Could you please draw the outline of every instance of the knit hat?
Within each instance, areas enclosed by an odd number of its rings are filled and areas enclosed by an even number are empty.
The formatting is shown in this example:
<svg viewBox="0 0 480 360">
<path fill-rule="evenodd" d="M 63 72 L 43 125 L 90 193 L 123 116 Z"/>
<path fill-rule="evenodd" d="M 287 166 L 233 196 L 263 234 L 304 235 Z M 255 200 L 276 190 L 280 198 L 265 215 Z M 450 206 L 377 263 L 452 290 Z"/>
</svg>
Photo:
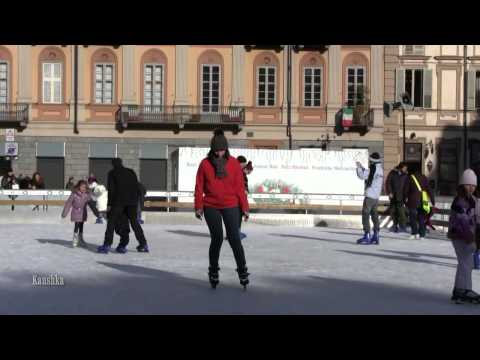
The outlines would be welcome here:
<svg viewBox="0 0 480 360">
<path fill-rule="evenodd" d="M 373 163 L 380 163 L 381 161 L 379 153 L 376 152 L 372 154 L 369 158 L 369 160 Z"/>
<path fill-rule="evenodd" d="M 224 134 L 223 130 L 219 129 L 218 129 L 214 131 L 214 135 L 211 141 L 211 148 L 214 152 L 222 150 L 227 150 L 228 148 L 228 142 Z"/>
<path fill-rule="evenodd" d="M 477 177 L 474 171 L 470 169 L 466 169 L 468 170 L 465 170 L 460 179 L 459 185 L 472 185 L 477 186 Z"/>
<path fill-rule="evenodd" d="M 87 181 L 89 185 L 90 184 L 91 184 L 97 181 L 98 180 L 94 177 L 89 177 Z"/>
</svg>

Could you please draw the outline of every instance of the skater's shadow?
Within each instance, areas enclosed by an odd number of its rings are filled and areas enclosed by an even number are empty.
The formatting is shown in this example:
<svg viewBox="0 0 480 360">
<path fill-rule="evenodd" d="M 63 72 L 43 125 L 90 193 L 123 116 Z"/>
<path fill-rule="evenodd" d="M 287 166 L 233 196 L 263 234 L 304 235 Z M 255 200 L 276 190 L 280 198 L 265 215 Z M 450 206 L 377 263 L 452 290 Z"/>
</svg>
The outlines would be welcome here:
<svg viewBox="0 0 480 360">
<path fill-rule="evenodd" d="M 456 268 L 456 265 L 448 263 L 428 260 L 408 257 L 403 256 L 399 256 L 379 254 L 362 252 L 353 251 L 345 250 L 336 250 L 337 252 L 341 252 L 354 255 L 360 255 L 370 257 L 380 258 L 392 260 L 397 260 L 410 262 L 417 263 L 421 263 L 433 265 L 443 266 L 447 267 Z"/>
<path fill-rule="evenodd" d="M 268 235 L 281 237 L 288 238 L 296 238 L 308 240 L 312 240 L 328 242 L 334 243 L 345 244 L 354 244 L 347 241 L 344 241 L 332 239 L 325 239 L 300 235 L 280 234 L 279 234 L 272 233 Z"/>
<path fill-rule="evenodd" d="M 183 230 L 167 230 L 167 232 L 176 234 L 181 235 L 187 236 L 202 237 L 210 238 L 210 236 L 209 234 L 191 231 Z"/>
<path fill-rule="evenodd" d="M 430 257 L 435 258 L 446 259 L 455 260 L 456 258 L 452 256 L 444 255 L 440 255 L 424 253 L 407 252 L 403 251 L 384 250 L 382 249 L 381 251 L 395 254 L 406 255 L 410 257 L 416 258 L 425 257 Z"/>
<path fill-rule="evenodd" d="M 36 239 L 39 243 L 44 244 L 51 244 L 65 247 L 71 249 L 73 249 L 72 245 L 72 241 L 69 241 L 57 239 Z M 91 252 L 96 253 L 97 248 L 95 245 L 87 243 L 87 247 L 78 247 L 78 249 L 83 249 Z"/>
<path fill-rule="evenodd" d="M 393 235 L 385 235 L 390 233 L 381 232 L 379 237 L 383 238 L 404 241 L 413 241 L 407 237 L 411 235 L 410 234 L 404 233 L 400 233 L 396 236 L 392 234 Z M 360 237 L 360 233 L 347 232 L 331 231 L 325 230 L 325 233 L 342 235 L 355 236 Z M 427 235 L 427 240 L 448 240 L 444 235 L 443 238 L 441 234 L 429 234 L 431 235 Z M 432 235 L 436 235 L 437 236 L 432 236 Z"/>
</svg>

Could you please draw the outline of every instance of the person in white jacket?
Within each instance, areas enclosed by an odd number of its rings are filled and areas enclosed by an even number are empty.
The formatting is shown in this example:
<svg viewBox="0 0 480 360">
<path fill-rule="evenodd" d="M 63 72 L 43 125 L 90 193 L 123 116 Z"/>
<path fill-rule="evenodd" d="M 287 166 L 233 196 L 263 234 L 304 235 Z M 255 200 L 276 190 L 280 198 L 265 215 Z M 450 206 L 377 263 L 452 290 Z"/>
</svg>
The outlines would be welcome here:
<svg viewBox="0 0 480 360">
<path fill-rule="evenodd" d="M 378 203 L 382 191 L 384 180 L 384 176 L 382 164 L 379 153 L 374 152 L 369 158 L 370 165 L 368 169 L 363 168 L 361 163 L 357 162 L 357 175 L 360 179 L 365 180 L 365 195 L 362 212 L 362 219 L 364 234 L 365 235 L 356 242 L 359 244 L 367 245 L 374 244 L 378 245 L 380 240 L 379 235 L 380 229 L 380 225 L 378 213 Z M 370 234 L 370 216 L 374 225 L 374 231 L 373 235 Z"/>
<path fill-rule="evenodd" d="M 92 201 L 91 208 L 97 218 L 96 224 L 103 224 L 103 220 L 106 216 L 108 204 L 108 192 L 105 186 L 98 183 L 95 177 L 90 176 L 88 180 L 89 188 L 91 192 L 92 196 Z M 96 202 L 94 207 L 93 202 Z M 92 208 L 95 207 L 96 211 Z"/>
</svg>

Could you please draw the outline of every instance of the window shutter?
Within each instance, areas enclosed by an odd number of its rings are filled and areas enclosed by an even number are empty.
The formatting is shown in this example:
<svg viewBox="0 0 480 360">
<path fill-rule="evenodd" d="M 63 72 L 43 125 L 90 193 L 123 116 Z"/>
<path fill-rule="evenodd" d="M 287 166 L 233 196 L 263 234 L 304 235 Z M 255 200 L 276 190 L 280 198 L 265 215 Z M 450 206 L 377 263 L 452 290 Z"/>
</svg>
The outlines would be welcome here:
<svg viewBox="0 0 480 360">
<path fill-rule="evenodd" d="M 61 82 L 59 81 L 55 81 L 54 84 L 53 101 L 55 103 L 60 103 L 62 102 L 61 91 Z"/>
<path fill-rule="evenodd" d="M 396 92 L 395 96 L 396 102 L 401 102 L 401 96 L 404 91 L 405 87 L 405 70 L 403 69 L 397 69 L 396 72 Z"/>
<path fill-rule="evenodd" d="M 412 55 L 413 53 L 413 45 L 404 45 L 404 55 Z"/>
<path fill-rule="evenodd" d="M 425 46 L 423 45 L 416 45 L 412 46 L 414 47 L 414 54 L 417 55 L 424 55 L 425 53 Z"/>
<path fill-rule="evenodd" d="M 470 110 L 475 110 L 476 105 L 475 102 L 476 82 L 476 72 L 471 70 L 468 73 L 467 84 L 468 88 L 467 99 L 467 109 Z"/>
<path fill-rule="evenodd" d="M 432 108 L 432 70 L 428 69 L 424 69 L 424 82 L 423 86 L 424 92 L 424 108 L 428 108 L 426 109 Z"/>
</svg>

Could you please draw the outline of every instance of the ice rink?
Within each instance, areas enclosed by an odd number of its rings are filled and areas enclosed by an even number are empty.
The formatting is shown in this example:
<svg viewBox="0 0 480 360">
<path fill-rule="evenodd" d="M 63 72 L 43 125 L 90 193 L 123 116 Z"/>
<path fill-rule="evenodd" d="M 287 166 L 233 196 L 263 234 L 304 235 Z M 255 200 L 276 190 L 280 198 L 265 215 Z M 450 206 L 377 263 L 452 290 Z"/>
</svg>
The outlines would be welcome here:
<svg viewBox="0 0 480 360">
<path fill-rule="evenodd" d="M 357 230 L 322 228 L 304 228 L 249 225 L 245 230 L 249 237 L 243 241 L 252 282 L 247 292 L 243 291 L 236 276 L 234 260 L 228 243 L 224 243 L 220 264 L 220 284 L 216 291 L 210 288 L 207 278 L 209 237 L 207 228 L 203 225 L 174 226 L 160 225 L 143 225 L 151 250 L 150 254 L 140 254 L 135 251 L 136 241 L 132 232 L 129 253 L 102 255 L 96 253 L 96 246 L 102 243 L 105 226 L 86 224 L 85 237 L 90 249 L 71 248 L 72 225 L 2 225 L 0 240 L 0 314 L 480 314 L 480 307 L 473 305 L 456 305 L 449 302 L 454 278 L 456 263 L 453 248 L 444 235 L 437 234 L 424 241 L 407 240 L 408 234 L 397 235 L 384 232 L 380 246 L 359 246 L 354 243 L 361 233 Z M 45 276 L 56 274 L 64 279 L 65 285 L 57 287 L 33 286 L 33 276 Z M 474 288 L 480 289 L 480 271 L 474 272 Z"/>
</svg>

